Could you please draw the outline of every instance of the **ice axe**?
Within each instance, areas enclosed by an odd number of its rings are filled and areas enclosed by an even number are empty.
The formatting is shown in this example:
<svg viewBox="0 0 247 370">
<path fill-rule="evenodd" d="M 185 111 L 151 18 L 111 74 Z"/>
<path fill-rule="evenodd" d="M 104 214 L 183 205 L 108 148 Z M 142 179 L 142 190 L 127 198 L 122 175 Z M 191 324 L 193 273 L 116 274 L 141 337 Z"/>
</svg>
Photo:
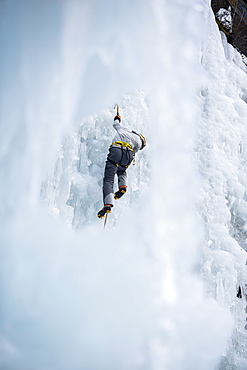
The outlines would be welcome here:
<svg viewBox="0 0 247 370">
<path fill-rule="evenodd" d="M 120 109 L 118 104 L 115 104 L 114 109 L 117 109 L 117 114 L 114 118 L 114 122 L 116 118 L 117 119 L 118 119 L 120 123 L 121 121 L 121 117 L 119 113 L 119 111 Z"/>
<path fill-rule="evenodd" d="M 117 115 L 119 115 L 119 105 L 117 104 L 115 104 L 114 109 L 117 109 Z"/>
<path fill-rule="evenodd" d="M 106 226 L 108 215 L 108 213 L 106 213 L 104 221 L 104 229 Z"/>
</svg>

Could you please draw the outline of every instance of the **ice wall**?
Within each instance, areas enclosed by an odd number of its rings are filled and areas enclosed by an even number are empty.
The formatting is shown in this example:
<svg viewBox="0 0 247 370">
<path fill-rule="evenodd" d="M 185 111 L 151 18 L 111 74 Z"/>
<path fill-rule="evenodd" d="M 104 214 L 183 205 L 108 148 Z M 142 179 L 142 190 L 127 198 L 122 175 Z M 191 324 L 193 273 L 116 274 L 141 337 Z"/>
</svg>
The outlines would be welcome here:
<svg viewBox="0 0 247 370">
<path fill-rule="evenodd" d="M 198 93 L 201 109 L 201 116 L 197 126 L 197 135 L 195 153 L 198 160 L 198 166 L 202 179 L 202 185 L 198 194 L 198 203 L 200 217 L 204 225 L 204 239 L 202 273 L 205 283 L 207 294 L 217 300 L 221 306 L 230 308 L 235 322 L 233 335 L 229 341 L 229 347 L 221 362 L 220 369 L 247 369 L 247 331 L 246 321 L 247 299 L 246 283 L 247 279 L 246 256 L 246 144 L 247 141 L 246 128 L 247 101 L 246 97 L 247 69 L 243 63 L 241 57 L 231 45 L 227 44 L 224 34 L 220 34 L 213 19 L 208 18 L 208 33 L 203 44 L 202 57 L 202 66 L 205 72 L 205 80 Z"/>
<path fill-rule="evenodd" d="M 1 351 L 0 368 L 5 370 L 74 369 L 171 369 L 212 369 L 217 365 L 230 337 L 232 322 L 227 304 L 220 305 L 213 298 L 205 298 L 199 272 L 200 253 L 204 240 L 203 229 L 196 215 L 195 194 L 199 192 L 201 181 L 193 158 L 199 110 L 195 91 L 199 91 L 205 78 L 200 64 L 201 46 L 207 35 L 212 14 L 208 2 L 180 1 L 124 1 L 74 1 L 52 2 L 27 0 L 23 2 L 5 1 L 1 3 L 1 43 L 5 56 L 1 61 L 1 158 L 2 197 L 1 202 L 1 304 L 0 339 Z M 129 169 L 129 192 L 116 209 L 107 230 L 103 233 L 101 221 L 93 218 L 98 210 L 104 160 L 111 137 L 112 104 L 121 102 L 123 121 L 147 134 L 149 145 L 138 160 L 137 167 Z M 216 61 L 214 57 L 206 69 L 212 70 Z M 40 190 L 47 206 L 40 198 Z M 71 223 L 78 231 L 71 230 Z"/>
</svg>

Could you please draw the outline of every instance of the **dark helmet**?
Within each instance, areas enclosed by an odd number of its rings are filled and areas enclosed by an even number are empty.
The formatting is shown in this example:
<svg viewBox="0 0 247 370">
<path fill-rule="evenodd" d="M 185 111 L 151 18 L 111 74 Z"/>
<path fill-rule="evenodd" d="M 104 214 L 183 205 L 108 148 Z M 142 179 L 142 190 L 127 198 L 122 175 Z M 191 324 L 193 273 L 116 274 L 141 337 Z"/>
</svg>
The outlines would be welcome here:
<svg viewBox="0 0 247 370">
<path fill-rule="evenodd" d="M 132 131 L 133 133 L 139 136 L 142 142 L 142 145 L 140 149 L 141 151 L 146 145 L 146 138 L 144 137 L 145 136 L 134 131 Z"/>
</svg>

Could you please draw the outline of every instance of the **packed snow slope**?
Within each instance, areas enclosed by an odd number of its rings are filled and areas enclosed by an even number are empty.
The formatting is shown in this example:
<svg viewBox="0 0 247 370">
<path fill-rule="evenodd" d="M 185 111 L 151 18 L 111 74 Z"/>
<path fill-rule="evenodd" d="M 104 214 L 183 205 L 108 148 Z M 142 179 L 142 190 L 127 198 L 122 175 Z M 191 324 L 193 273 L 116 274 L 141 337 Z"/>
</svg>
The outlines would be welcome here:
<svg viewBox="0 0 247 370">
<path fill-rule="evenodd" d="M 7 370 L 133 370 L 243 370 L 247 369 L 246 302 L 246 257 L 247 183 L 246 158 L 247 74 L 240 56 L 225 40 L 218 30 L 208 1 L 181 0 L 167 1 L 152 0 L 142 1 L 29 1 L 2 0 L 0 4 L 0 42 L 2 53 L 0 63 L 0 107 L 1 233 L 0 284 L 1 298 L 0 337 L 0 370 Z M 102 204 L 101 190 L 105 159 L 114 131 L 112 126 L 115 102 L 120 104 L 123 125 L 142 133 L 147 137 L 148 145 L 137 157 L 137 164 L 128 169 L 128 192 L 115 206 L 105 230 L 96 215 Z"/>
</svg>

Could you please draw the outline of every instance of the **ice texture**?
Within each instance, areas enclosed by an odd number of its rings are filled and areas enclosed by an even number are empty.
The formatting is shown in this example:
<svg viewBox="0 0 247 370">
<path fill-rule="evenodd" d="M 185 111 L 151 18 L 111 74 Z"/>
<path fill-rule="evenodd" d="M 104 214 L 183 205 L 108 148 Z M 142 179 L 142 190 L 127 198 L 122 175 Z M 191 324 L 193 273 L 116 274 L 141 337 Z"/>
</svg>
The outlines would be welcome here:
<svg viewBox="0 0 247 370">
<path fill-rule="evenodd" d="M 247 76 L 245 66 L 239 54 L 218 30 L 209 2 L 192 0 L 102 1 L 97 0 L 31 1 L 2 0 L 0 6 L 1 83 L 0 96 L 0 169 L 1 173 L 0 274 L 1 309 L 0 322 L 0 370 L 199 370 L 243 370 L 247 369 L 246 285 L 247 185 L 246 156 Z M 128 168 L 128 191 L 116 204 L 104 230 L 96 214 L 102 206 L 102 181 L 106 157 L 114 132 L 112 125 L 116 102 L 120 105 L 122 124 L 147 136 L 147 147 L 137 155 L 137 164 Z"/>
</svg>

